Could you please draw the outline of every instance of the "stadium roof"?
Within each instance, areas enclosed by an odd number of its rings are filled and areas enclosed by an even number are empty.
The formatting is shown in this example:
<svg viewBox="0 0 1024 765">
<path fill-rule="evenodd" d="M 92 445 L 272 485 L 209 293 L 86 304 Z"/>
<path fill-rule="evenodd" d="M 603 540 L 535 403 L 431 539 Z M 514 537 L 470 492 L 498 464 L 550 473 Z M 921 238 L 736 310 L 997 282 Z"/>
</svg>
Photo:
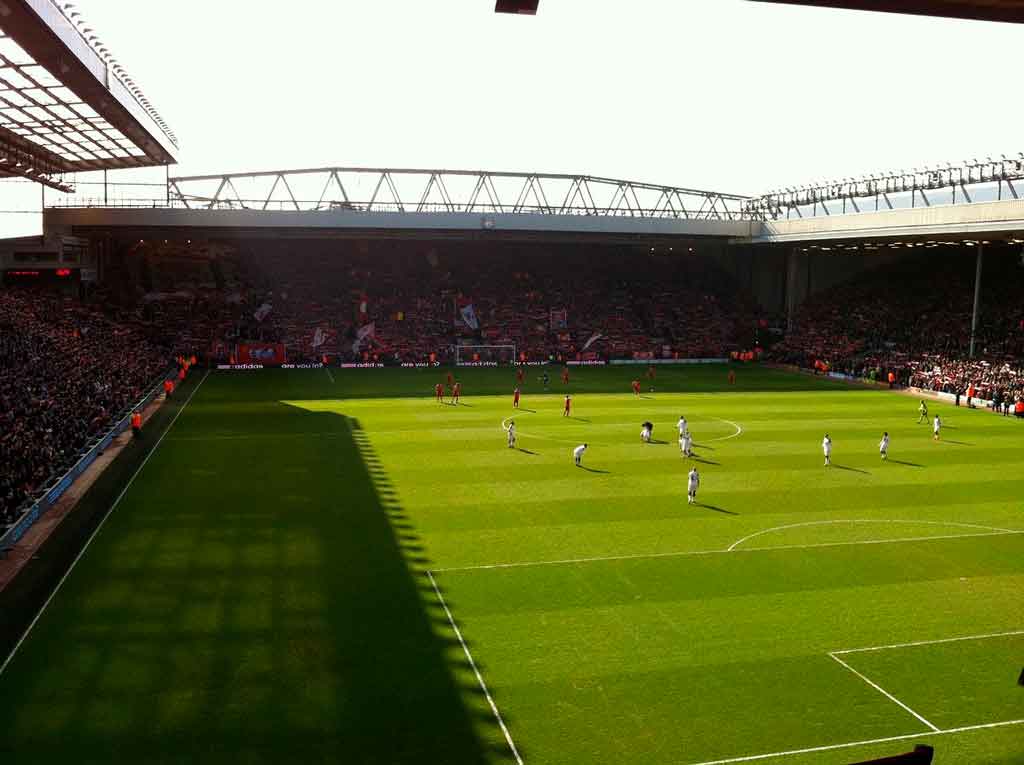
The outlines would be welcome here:
<svg viewBox="0 0 1024 765">
<path fill-rule="evenodd" d="M 128 75 L 70 4 L 59 5 L 53 0 L 0 0 L 0 177 L 25 177 L 68 192 L 73 189 L 61 179 L 62 173 L 171 164 L 176 162 L 177 138 Z"/>
<path fill-rule="evenodd" d="M 846 9 L 888 12 L 991 21 L 1024 23 L 1024 0 L 754 0 L 758 2 L 770 2 L 809 6 L 817 6 Z"/>
</svg>

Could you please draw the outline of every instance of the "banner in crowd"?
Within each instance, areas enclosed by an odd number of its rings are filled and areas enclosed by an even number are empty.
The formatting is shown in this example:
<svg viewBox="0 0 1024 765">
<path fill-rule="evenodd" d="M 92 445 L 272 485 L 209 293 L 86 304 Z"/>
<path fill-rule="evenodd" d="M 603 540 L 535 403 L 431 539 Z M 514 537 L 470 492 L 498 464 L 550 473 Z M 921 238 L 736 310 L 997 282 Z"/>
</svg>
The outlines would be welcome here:
<svg viewBox="0 0 1024 765">
<path fill-rule="evenodd" d="M 265 302 L 259 306 L 253 315 L 257 321 L 261 322 L 272 312 L 272 304 Z"/>
<path fill-rule="evenodd" d="M 595 342 L 603 337 L 603 334 L 599 332 L 594 332 L 582 347 L 581 352 L 586 350 Z"/>
<path fill-rule="evenodd" d="M 549 328 L 554 330 L 567 328 L 567 309 L 564 308 L 560 309 L 551 309 L 549 317 Z"/>
<path fill-rule="evenodd" d="M 357 330 L 356 338 L 352 346 L 352 353 L 358 352 L 358 351 L 364 341 L 375 336 L 375 323 L 372 322 L 361 327 Z"/>
<path fill-rule="evenodd" d="M 474 305 L 470 303 L 464 306 L 459 309 L 462 319 L 467 326 L 474 330 L 479 330 L 479 323 L 475 313 Z"/>
<path fill-rule="evenodd" d="M 326 333 L 321 327 L 317 327 L 314 333 L 311 344 L 312 348 L 317 348 L 323 345 L 326 340 Z"/>
<path fill-rule="evenodd" d="M 281 365 L 287 361 L 285 345 L 280 343 L 248 343 L 239 345 L 237 363 L 241 365 L 248 364 Z"/>
</svg>

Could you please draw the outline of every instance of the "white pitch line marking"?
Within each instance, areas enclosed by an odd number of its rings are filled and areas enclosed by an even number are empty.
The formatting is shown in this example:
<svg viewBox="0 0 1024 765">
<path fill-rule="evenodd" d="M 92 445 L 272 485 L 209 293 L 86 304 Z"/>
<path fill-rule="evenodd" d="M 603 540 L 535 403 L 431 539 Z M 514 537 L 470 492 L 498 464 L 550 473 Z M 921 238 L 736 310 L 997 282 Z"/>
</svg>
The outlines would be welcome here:
<svg viewBox="0 0 1024 765">
<path fill-rule="evenodd" d="M 203 377 L 161 435 L 105 514 L 82 548 L 36 615 L 3 663 L 0 667 L 0 676 L 4 672 L 61 587 L 85 553 L 105 523 L 163 440 L 173 427 L 177 419 L 189 404 L 211 372 L 208 368 Z"/>
<path fill-rule="evenodd" d="M 736 429 L 735 432 L 727 436 L 707 439 L 701 439 L 704 441 L 711 442 L 728 440 L 737 437 L 743 433 L 743 427 L 736 423 L 722 418 L 712 418 L 724 422 L 732 426 Z"/>
<path fill-rule="evenodd" d="M 900 700 L 863 674 L 858 671 L 834 654 L 830 653 L 827 655 L 876 690 L 910 714 L 933 731 L 937 733 L 940 729 Z"/>
<path fill-rule="evenodd" d="M 864 540 L 758 547 L 751 547 L 736 549 L 721 549 L 629 554 L 613 556 L 600 556 L 579 558 L 486 564 L 432 569 L 436 573 L 558 565 L 598 562 L 692 556 L 777 551 L 861 545 L 928 541 L 1024 534 L 1024 530 L 1007 530 L 990 532 L 898 538 Z"/>
<path fill-rule="evenodd" d="M 691 765 L 725 765 L 798 755 L 828 751 L 900 741 L 925 738 L 941 735 L 946 735 L 993 728 L 1019 725 L 1024 724 L 1024 719 L 1014 720 L 955 728 L 936 731 L 904 735 L 815 747 L 753 755 L 743 756 L 695 763 Z"/>
<path fill-rule="evenodd" d="M 427 575 L 438 599 L 459 642 L 492 711 L 518 765 L 523 765 L 523 761 L 504 721 L 491 695 L 487 686 L 443 596 L 439 589 L 431 571 L 427 571 Z"/>
<path fill-rule="evenodd" d="M 1024 635 L 1024 630 L 1013 631 L 956 637 L 896 644 L 839 650 L 831 652 L 832 655 L 840 655 L 887 650 L 922 646 L 974 640 L 979 640 Z"/>
<path fill-rule="evenodd" d="M 777 531 L 801 527 L 820 525 L 849 524 L 866 523 L 913 524 L 951 526 L 982 529 L 997 532 L 1012 532 L 1013 530 L 997 527 L 955 522 L 893 519 L 839 519 L 831 520 L 805 522 L 774 527 L 756 532 L 740 539 L 730 545 L 728 550 L 732 551 L 744 542 L 759 536 Z"/>
</svg>

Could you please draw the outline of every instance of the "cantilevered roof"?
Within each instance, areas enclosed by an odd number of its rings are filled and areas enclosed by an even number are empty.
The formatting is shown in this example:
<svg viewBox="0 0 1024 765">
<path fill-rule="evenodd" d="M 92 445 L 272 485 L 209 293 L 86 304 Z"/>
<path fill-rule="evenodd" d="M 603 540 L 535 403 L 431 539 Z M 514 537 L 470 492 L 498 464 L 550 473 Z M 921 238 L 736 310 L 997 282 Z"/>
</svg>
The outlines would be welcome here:
<svg viewBox="0 0 1024 765">
<path fill-rule="evenodd" d="M 26 177 L 68 191 L 62 173 L 171 164 L 176 162 L 177 142 L 172 131 L 72 5 L 51 0 L 0 0 L 0 177 Z"/>
</svg>

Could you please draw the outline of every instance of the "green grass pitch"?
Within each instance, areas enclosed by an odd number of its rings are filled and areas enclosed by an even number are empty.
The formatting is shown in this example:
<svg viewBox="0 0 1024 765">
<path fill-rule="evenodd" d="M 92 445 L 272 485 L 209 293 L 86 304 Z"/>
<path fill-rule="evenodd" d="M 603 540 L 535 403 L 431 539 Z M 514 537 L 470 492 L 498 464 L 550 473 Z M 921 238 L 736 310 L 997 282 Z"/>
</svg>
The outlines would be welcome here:
<svg viewBox="0 0 1024 765">
<path fill-rule="evenodd" d="M 554 371 L 548 394 L 530 369 L 519 412 L 510 406 L 514 375 L 507 369 L 459 370 L 463 405 L 437 404 L 430 393 L 444 370 L 313 370 L 213 373 L 205 379 L 0 675 L 0 759 L 14 763 L 532 763 L 586 765 L 593 763 L 839 765 L 932 744 L 942 765 L 1009 765 L 1024 762 L 1024 688 L 1017 685 L 1024 659 L 1024 422 L 932 403 L 947 424 L 937 444 L 909 397 L 764 369 L 740 368 L 736 385 L 728 386 L 724 366 L 659 368 L 655 392 L 632 396 L 628 382 L 644 368 L 577 369 L 566 387 Z M 684 413 L 695 435 L 696 461 L 681 456 L 673 426 Z M 697 505 L 686 505 L 685 472 L 695 463 L 703 477 Z M 834 440 L 833 466 L 824 468 L 820 442 L 827 430 Z M 502 422 L 516 420 L 520 448 L 508 449 Z M 888 463 L 880 461 L 877 444 L 884 429 L 893 437 Z M 571 449 L 589 442 L 583 470 L 572 465 Z M 640 423 L 653 420 L 655 444 L 640 443 Z M 575 398 L 572 418 L 561 417 L 565 389 Z"/>
</svg>

